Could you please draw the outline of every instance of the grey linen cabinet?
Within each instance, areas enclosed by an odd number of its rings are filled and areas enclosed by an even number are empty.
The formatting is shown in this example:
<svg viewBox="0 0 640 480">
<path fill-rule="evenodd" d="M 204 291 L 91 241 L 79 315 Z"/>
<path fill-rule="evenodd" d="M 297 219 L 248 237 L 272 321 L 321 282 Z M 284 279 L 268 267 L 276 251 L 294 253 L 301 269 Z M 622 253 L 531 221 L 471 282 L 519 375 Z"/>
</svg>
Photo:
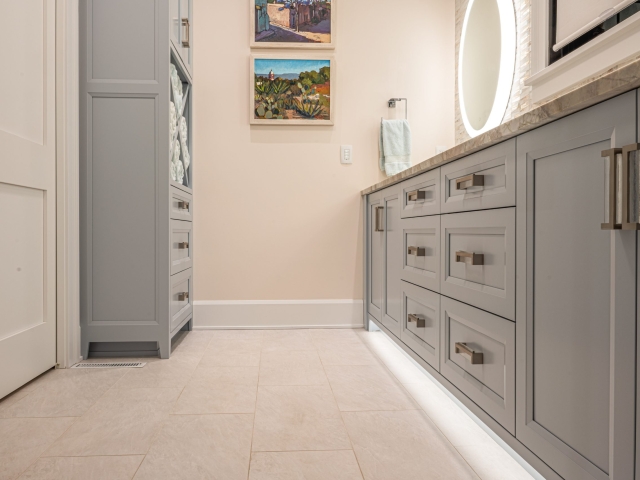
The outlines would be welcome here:
<svg viewBox="0 0 640 480">
<path fill-rule="evenodd" d="M 80 82 L 81 314 L 82 354 L 85 359 L 92 353 L 108 356 L 133 355 L 157 355 L 167 359 L 171 353 L 171 339 L 178 331 L 192 327 L 193 257 L 193 165 L 192 132 L 193 89 L 192 74 L 193 22 L 191 0 L 80 0 Z"/>
</svg>

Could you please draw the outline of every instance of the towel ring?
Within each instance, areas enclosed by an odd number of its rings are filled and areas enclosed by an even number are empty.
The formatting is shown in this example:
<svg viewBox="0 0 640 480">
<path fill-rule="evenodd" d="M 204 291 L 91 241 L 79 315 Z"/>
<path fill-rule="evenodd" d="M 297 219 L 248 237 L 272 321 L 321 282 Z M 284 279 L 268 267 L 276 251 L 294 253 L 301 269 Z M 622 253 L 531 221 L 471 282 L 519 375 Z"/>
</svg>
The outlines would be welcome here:
<svg viewBox="0 0 640 480">
<path fill-rule="evenodd" d="M 405 120 L 408 120 L 408 99 L 406 98 L 392 98 L 388 100 L 388 107 L 391 108 L 396 108 L 397 104 L 397 102 L 402 101 L 406 102 L 405 103 Z"/>
</svg>

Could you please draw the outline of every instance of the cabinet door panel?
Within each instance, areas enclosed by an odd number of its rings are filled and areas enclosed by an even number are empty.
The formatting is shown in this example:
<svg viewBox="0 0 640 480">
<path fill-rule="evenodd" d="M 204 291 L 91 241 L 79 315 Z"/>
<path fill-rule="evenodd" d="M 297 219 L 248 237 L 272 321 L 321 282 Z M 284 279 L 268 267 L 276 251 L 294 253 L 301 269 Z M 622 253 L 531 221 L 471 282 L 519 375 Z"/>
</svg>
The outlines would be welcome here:
<svg viewBox="0 0 640 480">
<path fill-rule="evenodd" d="M 403 241 L 401 219 L 401 201 L 398 188 L 394 187 L 391 189 L 385 190 L 383 200 L 385 224 L 384 229 L 385 242 L 384 253 L 383 313 L 381 320 L 386 327 L 397 336 L 400 337 L 400 324 L 402 317 L 402 291 L 401 280 L 403 260 Z"/>
<path fill-rule="evenodd" d="M 368 272 L 367 285 L 369 302 L 368 303 L 368 313 L 377 320 L 381 320 L 382 302 L 383 270 L 384 231 L 376 227 L 383 223 L 383 208 L 381 198 L 381 191 L 369 196 L 367 204 L 368 212 L 368 250 L 367 254 Z"/>
<path fill-rule="evenodd" d="M 605 214 L 607 169 L 601 151 L 631 143 L 635 140 L 636 95 L 632 92 L 529 133 L 518 138 L 518 288 L 517 299 L 518 339 L 517 436 L 523 443 L 564 478 L 605 479 L 632 478 L 634 465 L 634 432 L 628 423 L 634 415 L 635 364 L 630 359 L 635 357 L 635 337 L 636 233 L 629 231 L 606 231 L 601 229 Z"/>
<path fill-rule="evenodd" d="M 176 49 L 181 49 L 180 42 L 181 20 L 180 4 L 180 0 L 169 0 L 170 16 L 170 37 Z"/>
</svg>

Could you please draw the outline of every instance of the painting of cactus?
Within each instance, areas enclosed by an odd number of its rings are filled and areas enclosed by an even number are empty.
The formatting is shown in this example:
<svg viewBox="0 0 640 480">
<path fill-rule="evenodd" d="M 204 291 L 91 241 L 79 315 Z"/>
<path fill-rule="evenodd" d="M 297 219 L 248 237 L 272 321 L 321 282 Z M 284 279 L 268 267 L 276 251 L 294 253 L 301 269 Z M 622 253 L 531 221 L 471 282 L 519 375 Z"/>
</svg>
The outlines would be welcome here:
<svg viewBox="0 0 640 480">
<path fill-rule="evenodd" d="M 333 66 L 334 62 L 331 56 L 316 57 L 312 56 L 273 56 L 253 55 L 251 59 L 250 112 L 250 124 L 296 125 L 333 125 L 332 82 Z"/>
</svg>

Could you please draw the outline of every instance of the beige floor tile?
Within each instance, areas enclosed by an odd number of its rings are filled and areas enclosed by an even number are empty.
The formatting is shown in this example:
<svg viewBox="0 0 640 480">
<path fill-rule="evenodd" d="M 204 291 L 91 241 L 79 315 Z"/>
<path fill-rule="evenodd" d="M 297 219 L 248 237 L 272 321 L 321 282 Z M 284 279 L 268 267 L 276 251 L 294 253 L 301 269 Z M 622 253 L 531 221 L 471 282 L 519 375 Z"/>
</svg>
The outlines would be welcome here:
<svg viewBox="0 0 640 480">
<path fill-rule="evenodd" d="M 533 480 L 533 477 L 503 449 L 495 443 L 491 445 L 457 447 L 458 451 L 474 470 L 482 480 Z"/>
<path fill-rule="evenodd" d="M 261 340 L 264 335 L 265 330 L 243 329 L 236 330 L 211 330 L 213 339 L 227 339 L 246 338 L 257 339 Z"/>
<path fill-rule="evenodd" d="M 493 444 L 496 442 L 481 428 L 457 405 L 443 392 L 432 381 L 421 384 L 409 384 L 405 387 L 434 423 L 455 447 Z"/>
<path fill-rule="evenodd" d="M 381 366 L 326 366 L 325 369 L 336 400 L 341 411 L 405 410 L 420 408 L 410 395 L 387 369 Z"/>
<path fill-rule="evenodd" d="M 188 385 L 191 386 L 209 386 L 213 387 L 223 384 L 246 385 L 251 385 L 255 386 L 258 384 L 259 372 L 259 367 L 230 367 L 199 365 L 194 372 Z"/>
<path fill-rule="evenodd" d="M 292 351 L 290 352 L 263 353 L 261 357 L 260 372 L 260 385 L 324 385 L 328 383 L 323 366 L 316 351 Z"/>
<path fill-rule="evenodd" d="M 160 480 L 164 479 L 179 480 L 246 480 L 249 468 L 253 415 L 200 415 L 196 416 L 172 416 L 166 423 L 154 442 L 136 475 L 134 480 Z"/>
<path fill-rule="evenodd" d="M 146 454 L 153 438 L 170 412 L 180 393 L 180 389 L 160 388 L 112 389 L 101 397 L 59 440 L 54 443 L 44 456 L 85 456 Z"/>
<path fill-rule="evenodd" d="M 349 450 L 341 451 L 278 452 L 256 452 L 252 454 L 249 480 L 362 480 L 362 476 L 353 451 Z"/>
<path fill-rule="evenodd" d="M 257 389 L 256 385 L 228 384 L 211 385 L 203 384 L 186 386 L 173 409 L 173 414 L 184 415 L 197 415 L 223 413 L 231 414 L 254 413 L 255 411 Z"/>
<path fill-rule="evenodd" d="M 329 386 L 259 386 L 253 441 L 253 451 L 260 451 L 340 450 L 350 449 L 351 445 Z"/>
<path fill-rule="evenodd" d="M 323 365 L 327 366 L 354 365 L 380 365 L 379 360 L 370 352 L 368 348 L 361 344 L 350 344 L 346 345 L 322 345 L 317 348 L 322 361 Z"/>
<path fill-rule="evenodd" d="M 110 388 L 126 373 L 127 369 L 104 369 L 92 370 L 70 369 L 59 369 L 50 373 L 40 381 L 37 388 L 30 392 L 25 397 L 5 408 L 0 408 L 0 416 L 5 417 L 66 417 L 81 416 Z"/>
<path fill-rule="evenodd" d="M 311 334 L 309 330 L 272 330 L 264 332 L 262 352 L 280 352 L 303 351 L 314 351 L 316 348 L 312 340 Z"/>
<path fill-rule="evenodd" d="M 115 384 L 114 388 L 120 389 L 125 388 L 183 388 L 188 382 L 191 376 L 197 367 L 200 357 L 192 354 L 185 354 L 185 355 L 150 363 L 142 368 L 128 369 L 125 375 Z"/>
<path fill-rule="evenodd" d="M 311 336 L 314 343 L 317 347 L 343 345 L 363 345 L 364 343 L 360 335 L 363 330 L 361 329 L 315 329 L 310 330 Z"/>
<path fill-rule="evenodd" d="M 218 338 L 214 337 L 208 345 L 205 355 L 228 354 L 251 354 L 258 353 L 262 350 L 263 340 L 259 337 L 242 337 Z"/>
<path fill-rule="evenodd" d="M 207 350 L 201 359 L 199 365 L 212 366 L 253 366 L 258 367 L 260 364 L 260 352 L 239 354 L 230 352 L 220 352 Z"/>
<path fill-rule="evenodd" d="M 13 418 L 9 419 L 0 419 L 0 480 L 14 480 L 33 463 L 37 460 L 40 455 L 73 424 L 76 418 Z"/>
<path fill-rule="evenodd" d="M 366 480 L 433 480 L 437 479 L 458 480 L 478 478 L 462 457 L 430 421 L 423 411 L 412 411 L 382 412 L 355 412 L 342 414 L 350 436 L 360 466 Z"/>
<path fill-rule="evenodd" d="M 31 391 L 20 389 L 8 395 L 1 400 L 0 401 L 0 418 L 5 417 L 4 412 L 20 400 L 26 397 Z"/>
<path fill-rule="evenodd" d="M 137 456 L 78 457 L 46 457 L 40 459 L 21 476 L 19 480 L 131 480 L 145 456 L 139 455 Z"/>
</svg>

